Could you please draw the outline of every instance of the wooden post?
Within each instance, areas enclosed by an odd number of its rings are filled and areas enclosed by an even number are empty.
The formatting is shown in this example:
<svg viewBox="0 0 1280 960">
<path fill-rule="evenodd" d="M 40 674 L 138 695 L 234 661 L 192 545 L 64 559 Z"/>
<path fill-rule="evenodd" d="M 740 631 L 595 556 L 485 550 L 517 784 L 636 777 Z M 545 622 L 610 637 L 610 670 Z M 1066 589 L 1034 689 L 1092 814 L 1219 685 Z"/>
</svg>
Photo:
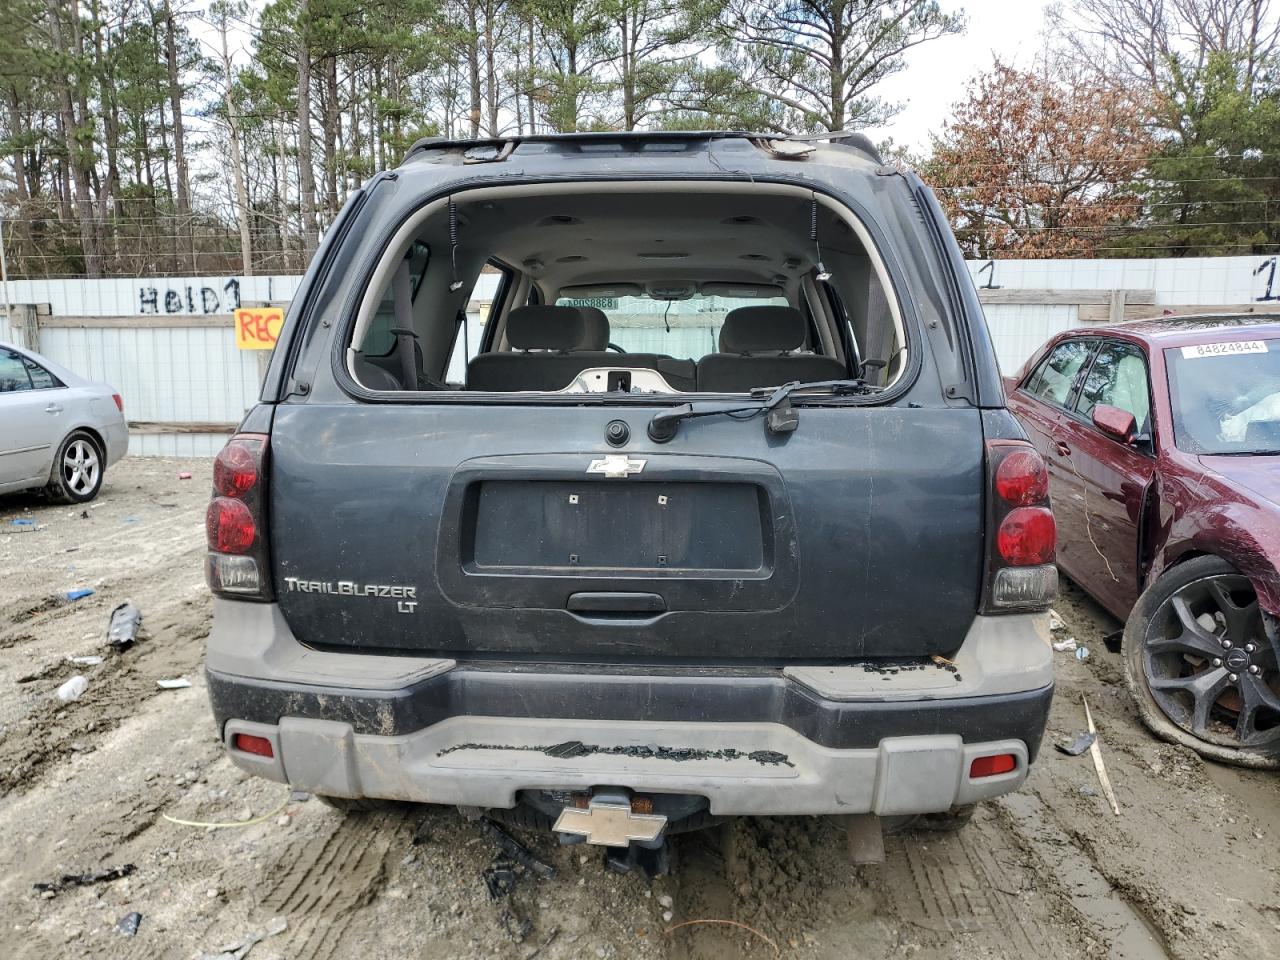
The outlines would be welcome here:
<svg viewBox="0 0 1280 960">
<path fill-rule="evenodd" d="M 39 352 L 40 347 L 39 326 L 39 315 L 35 304 L 14 304 L 10 306 L 11 314 L 11 326 L 19 345 L 30 351 Z"/>
<path fill-rule="evenodd" d="M 1126 291 L 1123 289 L 1113 289 L 1111 292 L 1110 303 L 1109 322 L 1114 323 L 1119 323 L 1125 320 Z"/>
</svg>

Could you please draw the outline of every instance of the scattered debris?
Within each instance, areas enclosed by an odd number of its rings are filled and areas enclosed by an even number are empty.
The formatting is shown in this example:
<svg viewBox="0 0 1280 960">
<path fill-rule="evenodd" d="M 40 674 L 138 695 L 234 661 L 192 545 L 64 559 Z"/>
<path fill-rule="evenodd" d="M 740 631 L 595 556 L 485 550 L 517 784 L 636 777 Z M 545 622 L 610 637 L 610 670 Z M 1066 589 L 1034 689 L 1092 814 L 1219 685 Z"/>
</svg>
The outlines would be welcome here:
<svg viewBox="0 0 1280 960">
<path fill-rule="evenodd" d="M 234 821 L 221 821 L 215 822 L 187 820 L 173 817 L 168 814 L 162 814 L 162 818 L 167 821 L 178 825 L 201 828 L 209 830 L 229 828 L 244 827 L 264 822 L 275 817 L 283 811 L 290 801 L 290 796 L 286 795 L 279 805 L 269 812 L 256 817 L 252 817 L 250 809 L 246 808 L 244 818 Z"/>
<path fill-rule="evenodd" d="M 127 600 L 113 609 L 110 616 L 107 634 L 107 640 L 109 644 L 121 650 L 127 649 L 134 643 L 138 629 L 142 620 L 142 616 L 138 608 Z"/>
<path fill-rule="evenodd" d="M 84 676 L 76 675 L 66 681 L 56 690 L 55 695 L 58 699 L 64 702 L 72 702 L 78 700 L 87 689 L 88 681 Z"/>
<path fill-rule="evenodd" d="M 1060 652 L 1072 652 L 1076 650 L 1078 646 L 1076 639 L 1073 637 L 1069 637 L 1061 641 L 1052 642 L 1053 651 Z"/>
<path fill-rule="evenodd" d="M 268 938 L 283 932 L 287 929 L 287 920 L 281 916 L 269 922 L 266 927 L 251 933 L 238 942 L 224 946 L 216 954 L 200 954 L 197 960 L 242 960 L 255 945 Z"/>
<path fill-rule="evenodd" d="M 955 661 L 937 654 L 936 654 L 931 656 L 931 659 L 934 664 L 943 667 L 956 667 Z"/>
<path fill-rule="evenodd" d="M 533 928 L 532 922 L 516 913 L 513 908 L 509 907 L 503 909 L 499 917 L 499 923 L 512 941 L 518 944 L 523 942 Z"/>
<path fill-rule="evenodd" d="M 534 960 L 538 956 L 558 938 L 561 929 L 557 926 L 551 929 L 546 937 L 541 944 L 530 953 L 524 956 L 524 960 Z"/>
<path fill-rule="evenodd" d="M 62 599 L 67 602 L 73 602 L 95 594 L 95 591 L 91 588 L 77 588 L 65 592 L 61 594 Z"/>
<path fill-rule="evenodd" d="M 178 678 L 174 679 L 163 679 L 157 680 L 157 686 L 165 690 L 181 689 L 188 688 L 192 686 L 191 682 L 185 678 Z"/>
<path fill-rule="evenodd" d="M 555 868 L 539 860 L 522 844 L 496 823 L 488 818 L 482 817 L 479 821 L 480 829 L 495 842 L 504 853 L 514 861 L 544 879 L 553 878 L 556 874 Z"/>
<path fill-rule="evenodd" d="M 1096 738 L 1089 748 L 1102 789 L 1116 816 L 1120 815 L 1120 808 L 1102 759 L 1099 742 Z M 1087 699 L 1082 691 L 1081 695 L 1087 722 L 1088 732 L 1095 734 L 1097 733 Z"/>
<path fill-rule="evenodd" d="M 1061 752 L 1070 756 L 1079 756 L 1089 749 L 1097 739 L 1096 733 L 1085 730 L 1078 732 L 1069 740 L 1056 741 L 1054 745 Z"/>
<path fill-rule="evenodd" d="M 1075 651 L 1075 656 L 1077 660 L 1082 662 L 1088 659 L 1090 655 L 1089 647 L 1080 644 Z"/>
<path fill-rule="evenodd" d="M 1051 630 L 1056 631 L 1066 629 L 1066 624 L 1062 617 L 1053 609 L 1049 609 L 1049 622 Z"/>
<path fill-rule="evenodd" d="M 136 866 L 130 862 L 117 867 L 113 867 L 98 871 L 87 872 L 82 874 L 65 874 L 55 881 L 34 883 L 32 888 L 42 893 L 51 893 L 55 894 L 67 888 L 77 886 L 88 886 L 124 878 L 129 876 L 135 872 Z"/>
<path fill-rule="evenodd" d="M 138 518 L 134 516 L 128 516 L 121 518 L 121 524 L 132 524 L 138 522 Z"/>
<path fill-rule="evenodd" d="M 497 855 L 489 867 L 485 868 L 482 874 L 490 900 L 495 902 L 505 897 L 511 893 L 519 878 L 515 868 L 516 864 L 514 860 L 502 855 Z"/>
<path fill-rule="evenodd" d="M 177 474 L 177 478 L 180 480 L 192 480 L 192 472 L 182 471 Z"/>
<path fill-rule="evenodd" d="M 311 794 L 307 792 L 298 790 L 292 790 L 289 795 L 288 799 L 290 803 L 303 803 L 308 802 L 311 798 Z"/>
<path fill-rule="evenodd" d="M 79 515 L 80 519 L 91 519 L 91 516 L 87 509 L 82 511 Z"/>
<path fill-rule="evenodd" d="M 1103 641 L 1107 650 L 1113 653 L 1120 653 L 1124 630 L 1117 630 L 1104 636 Z"/>
<path fill-rule="evenodd" d="M 23 518 L 10 520 L 7 532 L 16 533 L 35 532 L 38 528 L 35 520 Z"/>
<path fill-rule="evenodd" d="M 137 934 L 142 917 L 141 913 L 135 911 L 127 914 L 118 920 L 114 928 L 116 932 L 126 937 L 133 937 Z"/>
<path fill-rule="evenodd" d="M 674 925 L 664 930 L 664 935 L 669 935 L 676 930 L 686 926 L 703 924 L 724 925 L 736 927 L 750 932 L 770 945 L 775 950 L 775 956 L 781 957 L 781 950 L 777 943 L 765 934 L 746 924 L 737 921 L 725 919 L 690 919 Z"/>
<path fill-rule="evenodd" d="M 101 664 L 105 659 L 99 655 L 87 655 L 85 656 L 70 656 L 66 657 L 67 662 L 80 666 L 96 666 Z"/>
</svg>

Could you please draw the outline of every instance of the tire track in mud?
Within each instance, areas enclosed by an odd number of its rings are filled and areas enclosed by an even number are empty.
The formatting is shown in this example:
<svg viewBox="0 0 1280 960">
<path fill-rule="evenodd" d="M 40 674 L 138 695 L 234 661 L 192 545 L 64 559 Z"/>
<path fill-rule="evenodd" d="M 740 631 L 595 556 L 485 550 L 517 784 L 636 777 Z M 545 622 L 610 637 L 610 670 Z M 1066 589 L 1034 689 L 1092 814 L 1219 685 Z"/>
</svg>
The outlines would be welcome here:
<svg viewBox="0 0 1280 960">
<path fill-rule="evenodd" d="M 327 960 L 338 953 L 351 915 L 372 901 L 388 876 L 387 860 L 392 851 L 407 846 L 413 832 L 408 811 L 392 811 L 342 817 L 326 839 L 308 838 L 294 842 L 285 853 L 259 905 L 264 917 L 282 915 L 289 921 L 292 954 L 314 960 Z"/>
<path fill-rule="evenodd" d="M 175 601 L 152 611 L 148 619 L 159 627 L 153 633 L 146 620 L 135 645 L 125 652 L 110 652 L 102 664 L 85 672 L 90 684 L 79 700 L 64 704 L 50 694 L 41 698 L 27 714 L 9 725 L 0 739 L 0 797 L 30 789 L 52 764 L 73 752 L 75 745 L 106 734 L 128 718 L 138 713 L 151 698 L 164 692 L 155 684 L 158 679 L 192 672 L 199 666 L 210 624 L 210 602 L 205 598 L 193 602 Z M 76 671 L 72 664 L 65 664 L 68 675 Z"/>
</svg>

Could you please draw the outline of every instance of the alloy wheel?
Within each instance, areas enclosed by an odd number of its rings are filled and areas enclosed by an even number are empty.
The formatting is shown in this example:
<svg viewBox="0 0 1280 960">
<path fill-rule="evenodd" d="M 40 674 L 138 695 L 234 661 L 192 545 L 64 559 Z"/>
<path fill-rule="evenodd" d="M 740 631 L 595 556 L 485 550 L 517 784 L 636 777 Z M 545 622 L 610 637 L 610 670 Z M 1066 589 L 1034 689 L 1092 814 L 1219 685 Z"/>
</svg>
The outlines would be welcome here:
<svg viewBox="0 0 1280 960">
<path fill-rule="evenodd" d="M 68 489 L 78 496 L 85 496 L 94 490 L 98 482 L 101 467 L 98 454 L 92 443 L 84 439 L 76 439 L 65 449 L 61 468 L 63 479 Z"/>
<path fill-rule="evenodd" d="M 1160 709 L 1174 723 L 1200 739 L 1227 746 L 1255 747 L 1280 741 L 1280 641 L 1275 624 L 1264 619 L 1249 579 L 1234 574 L 1213 576 L 1197 580 L 1177 590 L 1158 609 L 1148 624 L 1141 656 L 1147 687 Z"/>
</svg>

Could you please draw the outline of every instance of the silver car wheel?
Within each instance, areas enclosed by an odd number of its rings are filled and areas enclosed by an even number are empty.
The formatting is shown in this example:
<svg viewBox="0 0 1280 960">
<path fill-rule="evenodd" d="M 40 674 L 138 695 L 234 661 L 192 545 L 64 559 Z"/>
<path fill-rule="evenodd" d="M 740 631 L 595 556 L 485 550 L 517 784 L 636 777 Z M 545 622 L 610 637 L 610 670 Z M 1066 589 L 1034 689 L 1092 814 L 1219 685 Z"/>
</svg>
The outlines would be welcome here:
<svg viewBox="0 0 1280 960">
<path fill-rule="evenodd" d="M 66 448 L 62 465 L 62 474 L 66 487 L 81 497 L 94 490 L 97 484 L 101 467 L 97 451 L 89 440 L 77 439 Z"/>
</svg>

